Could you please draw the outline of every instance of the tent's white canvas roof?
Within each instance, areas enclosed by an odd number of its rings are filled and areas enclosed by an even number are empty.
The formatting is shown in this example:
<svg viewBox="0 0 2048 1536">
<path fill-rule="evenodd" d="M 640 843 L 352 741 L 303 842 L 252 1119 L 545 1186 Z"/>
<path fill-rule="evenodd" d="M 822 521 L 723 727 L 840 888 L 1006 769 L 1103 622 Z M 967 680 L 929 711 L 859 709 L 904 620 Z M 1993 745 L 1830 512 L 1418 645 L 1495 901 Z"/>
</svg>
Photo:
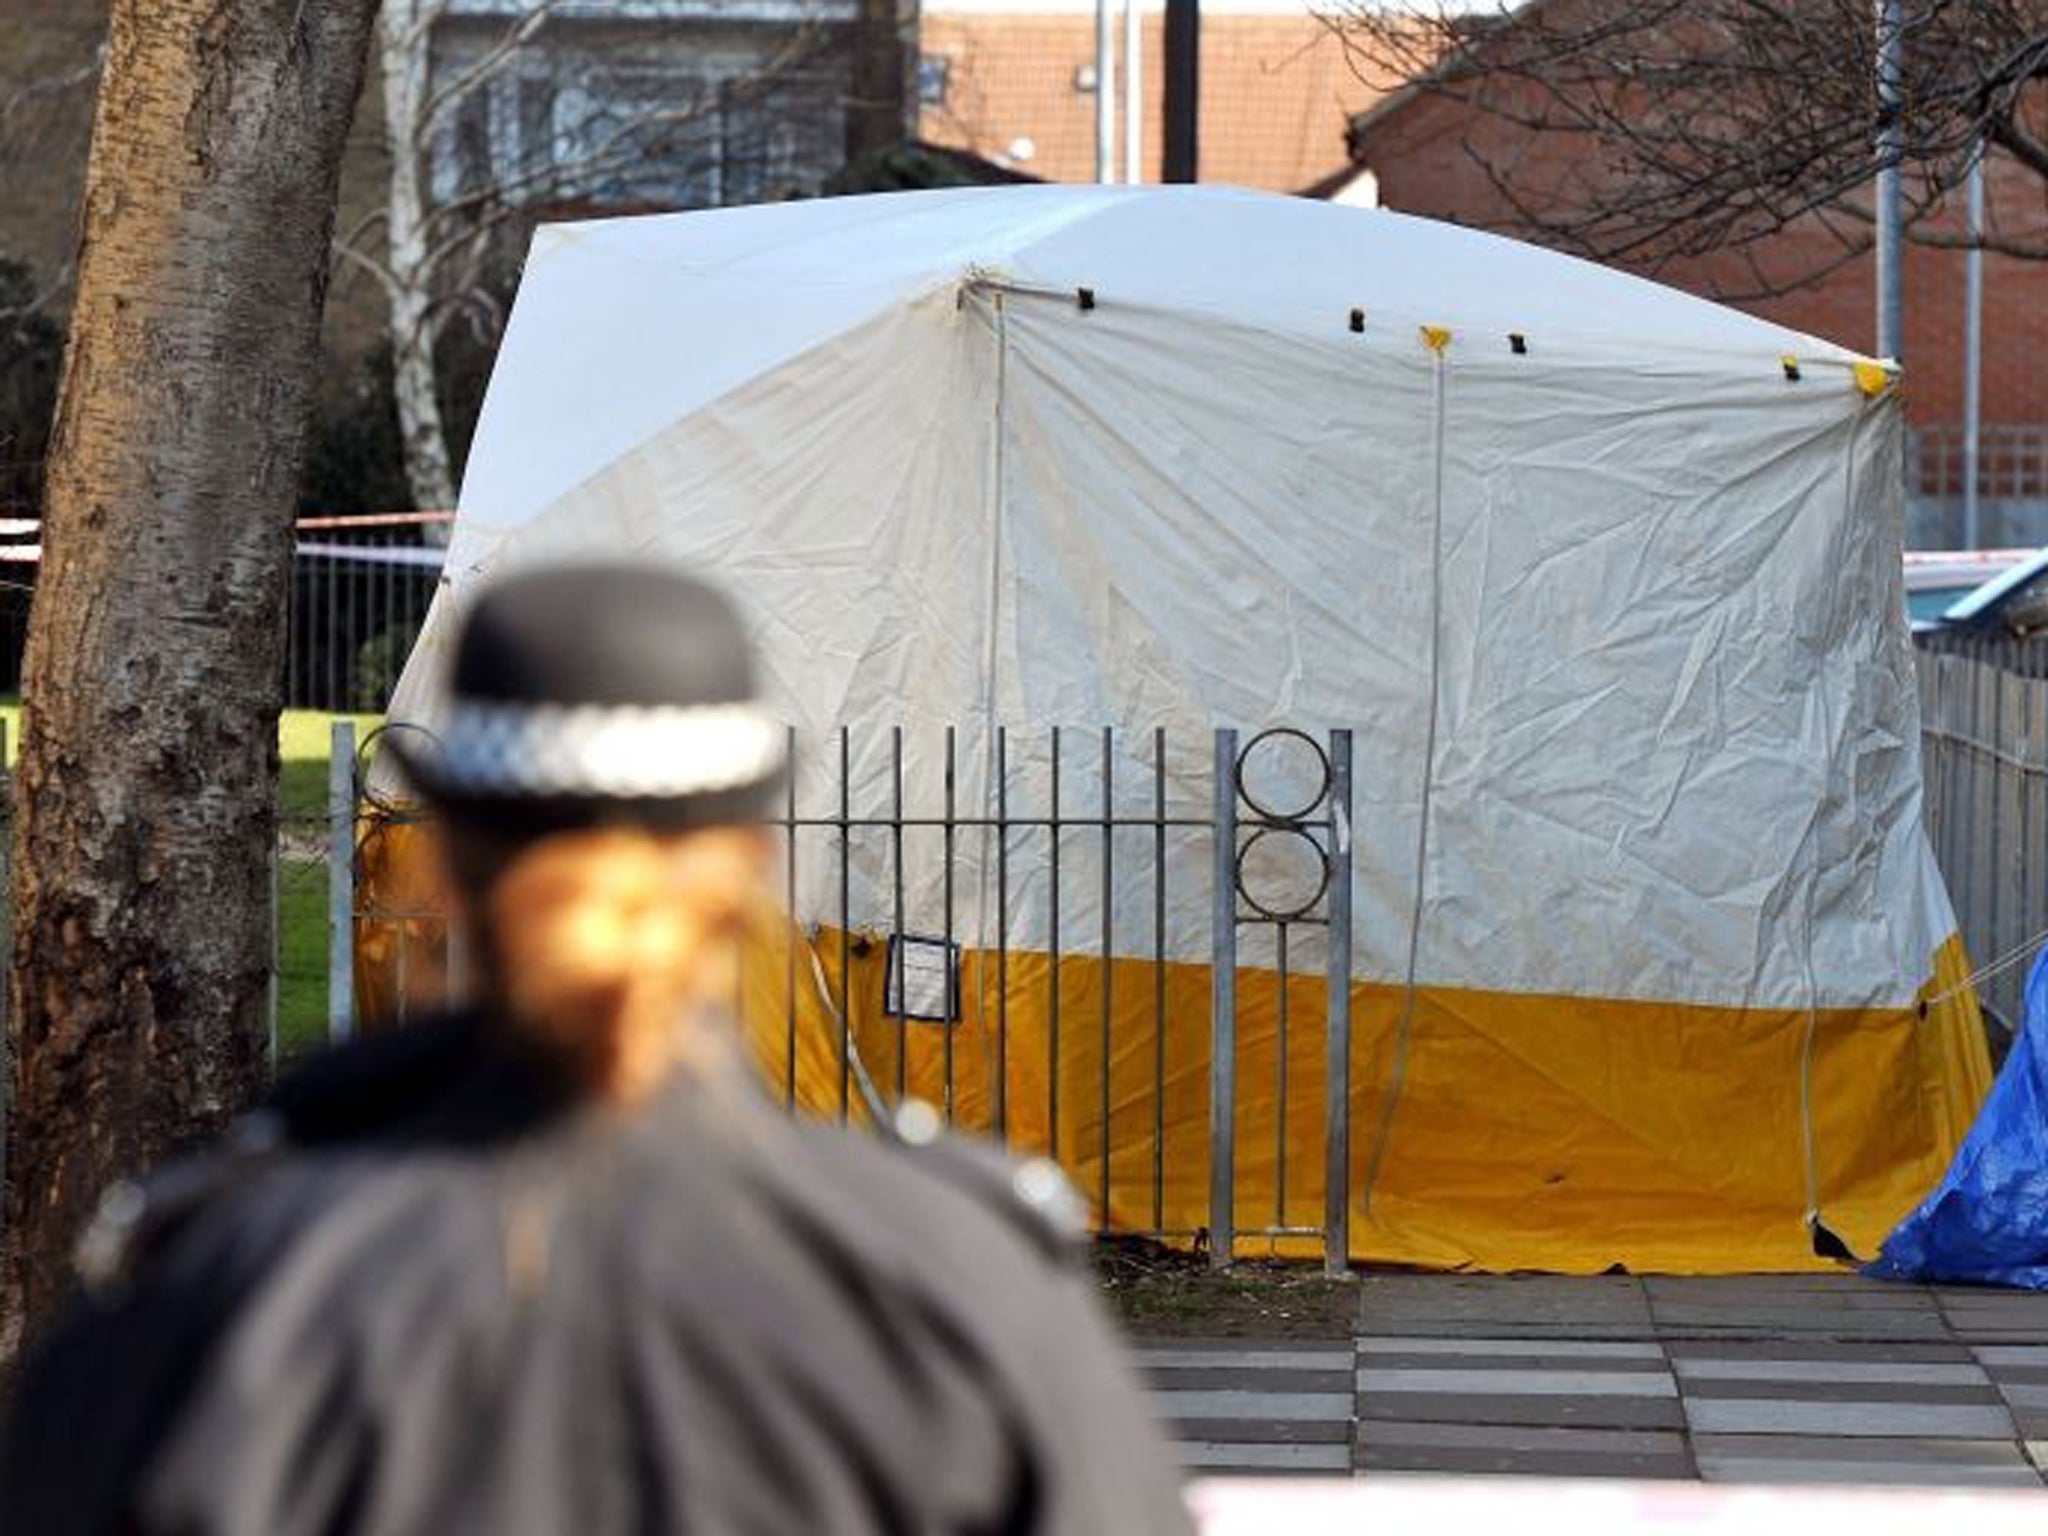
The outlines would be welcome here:
<svg viewBox="0 0 2048 1536">
<path fill-rule="evenodd" d="M 1069 293 L 1085 284 L 1118 301 L 1325 338 L 1361 305 L 1375 327 L 1441 326 L 1503 338 L 1515 330 L 1633 357 L 1717 357 L 1750 375 L 1787 353 L 1840 367 L 1855 360 L 1842 349 L 1670 288 L 1517 242 L 1381 210 L 1354 209 L 1227 188 L 1160 189 L 1033 186 L 826 200 L 544 227 L 534 239 L 506 357 L 547 361 L 499 371 L 463 492 L 464 521 L 494 528 L 515 526 L 594 472 L 696 408 L 909 299 L 984 271 L 1008 283 Z M 593 409 L 592 378 L 605 380 L 603 409 Z"/>
</svg>

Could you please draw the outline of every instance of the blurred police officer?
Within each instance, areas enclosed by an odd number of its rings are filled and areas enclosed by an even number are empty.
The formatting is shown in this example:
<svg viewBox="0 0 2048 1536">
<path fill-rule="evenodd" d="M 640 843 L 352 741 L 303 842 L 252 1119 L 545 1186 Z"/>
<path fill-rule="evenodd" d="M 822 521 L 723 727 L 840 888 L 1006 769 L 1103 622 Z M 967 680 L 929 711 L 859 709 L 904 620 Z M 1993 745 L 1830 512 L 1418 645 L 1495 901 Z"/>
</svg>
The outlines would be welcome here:
<svg viewBox="0 0 2048 1536">
<path fill-rule="evenodd" d="M 595 1536 L 632 1532 L 1149 1532 L 1186 1528 L 1171 1467 L 1065 1233 L 1005 1162 L 940 1138 L 914 1148 L 789 1120 L 754 1091 L 722 1000 L 733 997 L 740 936 L 765 899 L 770 846 L 752 820 L 770 810 L 784 770 L 783 733 L 759 708 L 742 629 L 720 593 L 672 572 L 586 567 L 527 574 L 486 590 L 462 634 L 440 749 L 406 766 L 443 821 L 471 921 L 484 1002 L 474 1013 L 370 1037 L 310 1066 L 241 1126 L 230 1147 L 112 1196 L 82 1250 L 83 1298 L 26 1365 L 0 1460 L 0 1521 L 25 1535 L 286 1536 L 469 1532 Z"/>
</svg>

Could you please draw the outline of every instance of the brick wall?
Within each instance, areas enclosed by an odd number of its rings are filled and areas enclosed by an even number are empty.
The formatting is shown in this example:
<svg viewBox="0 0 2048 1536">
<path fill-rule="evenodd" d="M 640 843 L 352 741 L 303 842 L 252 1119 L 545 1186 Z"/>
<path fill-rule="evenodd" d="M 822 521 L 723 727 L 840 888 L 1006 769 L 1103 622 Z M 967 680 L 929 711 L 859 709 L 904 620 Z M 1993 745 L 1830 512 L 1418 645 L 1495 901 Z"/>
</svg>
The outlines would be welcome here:
<svg viewBox="0 0 2048 1536">
<path fill-rule="evenodd" d="M 1385 87 L 1360 79 L 1330 26 L 1305 11 L 1295 15 L 1206 13 L 1202 20 L 1200 133 L 1201 179 L 1282 192 L 1300 191 L 1343 165 L 1347 120 L 1379 98 Z M 1093 15 L 1078 9 L 1059 14 L 948 12 L 927 4 L 921 20 L 920 51 L 929 60 L 944 60 L 944 96 L 923 107 L 919 135 L 932 142 L 971 151 L 1049 181 L 1084 182 L 1095 179 L 1095 95 L 1076 84 L 1095 59 Z M 1163 18 L 1156 13 L 1142 17 L 1143 180 L 1156 181 L 1160 174 Z M 1031 143 L 1028 159 L 1010 153 L 1020 138 Z M 1117 144 L 1121 156 L 1123 102 L 1118 94 Z"/>
<path fill-rule="evenodd" d="M 1390 104 L 1362 126 L 1358 153 L 1379 179 L 1380 197 L 1389 208 L 1515 233 L 1515 210 L 1485 167 L 1492 164 L 1531 205 L 1582 194 L 1599 177 L 1597 148 L 1570 135 L 1527 133 L 1445 97 L 1415 93 Z M 1759 297 L 1756 273 L 1733 256 L 1676 262 L 1649 275 L 1861 351 L 1875 347 L 1874 262 L 1867 254 L 1844 260 L 1842 245 L 1816 220 L 1807 218 L 1753 252 L 1770 287 L 1822 270 L 1819 280 L 1778 297 Z M 2048 264 L 1990 255 L 1985 262 L 1983 393 L 1985 421 L 1997 423 L 2048 423 Z M 1963 413 L 1964 255 L 1912 245 L 1905 260 L 1906 384 L 1910 420 L 1932 424 L 1960 421 Z M 1994 161 L 1987 182 L 1994 216 L 2003 213 L 2014 228 L 2037 222 L 2048 184 L 2007 161 Z M 1960 207 L 1948 220 L 1959 227 Z"/>
</svg>

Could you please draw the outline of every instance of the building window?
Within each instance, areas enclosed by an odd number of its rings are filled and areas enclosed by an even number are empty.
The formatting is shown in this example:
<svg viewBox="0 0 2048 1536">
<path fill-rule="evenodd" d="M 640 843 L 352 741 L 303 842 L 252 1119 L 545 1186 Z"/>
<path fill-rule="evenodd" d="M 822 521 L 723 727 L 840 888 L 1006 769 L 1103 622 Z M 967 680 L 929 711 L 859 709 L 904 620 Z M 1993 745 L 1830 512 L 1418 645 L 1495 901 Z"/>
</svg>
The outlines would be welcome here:
<svg viewBox="0 0 2048 1536">
<path fill-rule="evenodd" d="M 917 91 L 920 105 L 927 107 L 943 106 L 946 100 L 951 60 L 946 55 L 920 54 L 917 64 Z"/>
</svg>

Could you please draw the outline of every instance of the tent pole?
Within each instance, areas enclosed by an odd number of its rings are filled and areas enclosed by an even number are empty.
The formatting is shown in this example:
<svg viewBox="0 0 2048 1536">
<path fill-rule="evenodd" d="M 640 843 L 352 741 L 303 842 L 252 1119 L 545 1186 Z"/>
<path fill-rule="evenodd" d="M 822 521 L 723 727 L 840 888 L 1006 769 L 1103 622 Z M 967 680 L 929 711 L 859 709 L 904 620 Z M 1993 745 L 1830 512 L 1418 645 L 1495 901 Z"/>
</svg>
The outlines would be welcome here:
<svg viewBox="0 0 2048 1536">
<path fill-rule="evenodd" d="M 1979 484 L 1982 428 L 1981 380 L 1984 285 L 1984 254 L 1981 242 L 1985 221 L 1984 146 L 1980 146 L 1972 160 L 1968 179 L 1967 232 L 1970 243 L 1966 258 L 1966 289 L 1965 434 L 1964 438 L 1962 548 L 1978 549 L 1983 541 L 1980 519 Z"/>
<path fill-rule="evenodd" d="M 1234 1174 L 1237 923 L 1237 827 L 1236 823 L 1238 735 L 1234 729 L 1220 728 L 1215 733 L 1211 969 L 1212 992 L 1209 1142 L 1210 1146 L 1209 1255 L 1211 1268 L 1228 1269 L 1234 1257 Z"/>
<path fill-rule="evenodd" d="M 1898 120 L 1902 96 L 1903 0 L 1877 0 L 1878 89 L 1881 113 L 1877 150 L 1878 166 L 1876 184 L 1878 314 L 1876 355 L 1884 360 L 1903 359 L 1902 233 L 1903 224 L 1900 164 L 1904 140 Z"/>
</svg>

